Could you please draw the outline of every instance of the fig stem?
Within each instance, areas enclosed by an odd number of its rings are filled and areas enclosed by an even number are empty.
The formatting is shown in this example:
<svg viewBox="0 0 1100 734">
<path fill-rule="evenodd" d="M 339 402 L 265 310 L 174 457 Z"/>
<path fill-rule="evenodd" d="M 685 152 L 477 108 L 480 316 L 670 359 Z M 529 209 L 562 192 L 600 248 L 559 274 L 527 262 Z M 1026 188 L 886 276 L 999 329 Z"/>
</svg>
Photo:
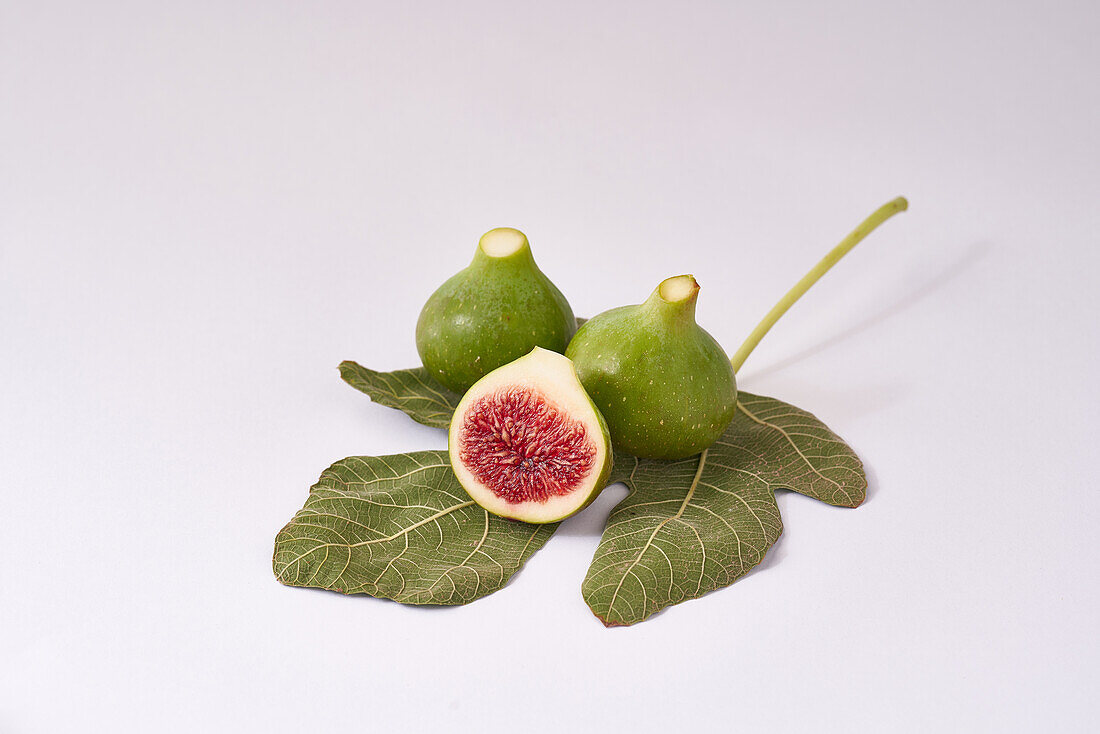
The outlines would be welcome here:
<svg viewBox="0 0 1100 734">
<path fill-rule="evenodd" d="M 734 371 L 737 372 L 754 349 L 773 326 L 796 301 L 842 258 L 861 241 L 881 224 L 894 215 L 907 209 L 909 204 L 904 197 L 898 197 L 879 208 L 861 223 L 836 246 L 796 284 L 787 293 L 769 312 L 755 328 L 730 360 Z"/>
</svg>

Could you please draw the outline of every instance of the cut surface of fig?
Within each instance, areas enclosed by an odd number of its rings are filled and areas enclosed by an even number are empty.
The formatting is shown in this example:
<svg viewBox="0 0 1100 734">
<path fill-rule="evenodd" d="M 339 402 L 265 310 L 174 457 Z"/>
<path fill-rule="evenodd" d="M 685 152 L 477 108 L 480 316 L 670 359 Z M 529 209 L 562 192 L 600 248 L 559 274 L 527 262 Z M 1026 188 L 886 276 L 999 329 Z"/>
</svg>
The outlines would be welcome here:
<svg viewBox="0 0 1100 734">
<path fill-rule="evenodd" d="M 530 500 L 542 502 L 554 496 L 566 495 L 576 490 L 591 470 L 597 450 L 583 423 L 550 405 L 546 396 L 533 389 L 515 386 L 506 387 L 479 397 L 464 416 L 461 428 L 459 457 L 483 485 L 505 501 L 514 503 Z"/>
<path fill-rule="evenodd" d="M 604 486 L 611 467 L 612 456 L 606 423 L 584 390 L 569 359 L 550 351 L 536 347 L 532 352 L 486 375 L 467 392 L 455 412 L 449 431 L 450 462 L 460 482 L 475 502 L 496 515 L 536 523 L 555 522 L 575 513 L 590 503 Z"/>
</svg>

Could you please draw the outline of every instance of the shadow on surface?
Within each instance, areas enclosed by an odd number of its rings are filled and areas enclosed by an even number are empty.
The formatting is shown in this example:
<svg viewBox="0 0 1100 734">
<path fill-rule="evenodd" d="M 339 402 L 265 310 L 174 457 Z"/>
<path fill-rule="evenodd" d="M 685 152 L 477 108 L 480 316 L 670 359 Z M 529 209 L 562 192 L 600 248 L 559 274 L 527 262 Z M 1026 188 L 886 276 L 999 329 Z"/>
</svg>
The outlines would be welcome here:
<svg viewBox="0 0 1100 734">
<path fill-rule="evenodd" d="M 628 491 L 625 485 L 621 483 L 616 483 L 606 487 L 592 504 L 586 509 L 574 516 L 565 520 L 554 535 L 559 536 L 576 536 L 597 537 L 601 536 L 607 523 L 608 516 L 613 508 L 627 496 Z"/>
<path fill-rule="evenodd" d="M 992 246 L 982 242 L 973 244 L 934 274 L 903 293 L 890 304 L 843 330 L 784 359 L 748 373 L 745 379 L 747 383 L 755 379 L 775 374 L 805 359 L 827 350 L 877 326 L 895 316 L 913 307 L 946 287 L 972 269 L 987 256 Z M 741 375 L 737 381 L 741 384 Z"/>
</svg>

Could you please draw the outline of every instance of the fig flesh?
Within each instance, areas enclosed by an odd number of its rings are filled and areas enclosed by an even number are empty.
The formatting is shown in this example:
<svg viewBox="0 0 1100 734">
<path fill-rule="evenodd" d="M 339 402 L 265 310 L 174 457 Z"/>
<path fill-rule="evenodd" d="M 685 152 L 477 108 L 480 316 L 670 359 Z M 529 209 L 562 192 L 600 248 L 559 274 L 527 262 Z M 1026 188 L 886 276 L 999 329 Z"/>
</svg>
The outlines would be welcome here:
<svg viewBox="0 0 1100 734">
<path fill-rule="evenodd" d="M 570 361 L 560 354 L 536 347 L 527 355 L 497 369 L 478 381 L 462 398 L 451 420 L 448 443 L 451 464 L 460 483 L 478 505 L 501 517 L 535 523 L 546 523 L 559 521 L 585 508 L 605 486 L 612 466 L 612 453 L 607 424 L 584 390 Z"/>
<path fill-rule="evenodd" d="M 612 309 L 597 315 L 581 326 L 565 352 L 573 362 L 582 384 L 606 419 L 615 446 L 642 458 L 671 459 L 685 458 L 706 449 L 718 439 L 734 417 L 737 394 L 735 375 L 728 357 L 718 342 L 695 322 L 695 309 L 699 286 L 692 275 L 682 275 L 664 280 L 643 304 Z"/>
<path fill-rule="evenodd" d="M 422 310 L 416 328 L 416 345 L 423 364 L 437 381 L 460 394 L 492 370 L 527 354 L 536 346 L 562 353 L 576 330 L 576 321 L 567 300 L 535 264 L 526 235 L 512 228 L 497 228 L 483 235 L 470 265 L 449 279 L 431 295 Z"/>
</svg>

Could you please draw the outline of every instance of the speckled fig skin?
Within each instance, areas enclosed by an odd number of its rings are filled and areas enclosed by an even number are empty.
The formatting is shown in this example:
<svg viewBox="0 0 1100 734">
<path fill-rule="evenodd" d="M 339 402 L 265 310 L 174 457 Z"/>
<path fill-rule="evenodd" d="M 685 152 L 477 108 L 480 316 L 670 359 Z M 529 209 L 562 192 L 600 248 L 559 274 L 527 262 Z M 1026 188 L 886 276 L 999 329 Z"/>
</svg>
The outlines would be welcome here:
<svg viewBox="0 0 1100 734">
<path fill-rule="evenodd" d="M 435 379 L 451 390 L 462 393 L 492 370 L 527 354 L 536 346 L 562 353 L 576 330 L 576 320 L 566 299 L 536 265 L 526 235 L 512 228 L 497 228 L 483 235 L 470 265 L 449 279 L 432 294 L 423 308 L 416 327 L 416 345 L 423 363 Z"/>
<path fill-rule="evenodd" d="M 565 353 L 573 361 L 582 384 L 607 421 L 614 446 L 641 458 L 676 459 L 689 457 L 712 445 L 729 425 L 736 410 L 737 391 L 734 371 L 722 346 L 695 322 L 695 307 L 699 287 L 692 276 L 679 276 L 664 281 L 643 304 L 616 308 L 597 315 L 580 327 Z M 669 301 L 663 294 L 676 296 Z M 675 288 L 665 286 L 675 281 Z"/>
</svg>

